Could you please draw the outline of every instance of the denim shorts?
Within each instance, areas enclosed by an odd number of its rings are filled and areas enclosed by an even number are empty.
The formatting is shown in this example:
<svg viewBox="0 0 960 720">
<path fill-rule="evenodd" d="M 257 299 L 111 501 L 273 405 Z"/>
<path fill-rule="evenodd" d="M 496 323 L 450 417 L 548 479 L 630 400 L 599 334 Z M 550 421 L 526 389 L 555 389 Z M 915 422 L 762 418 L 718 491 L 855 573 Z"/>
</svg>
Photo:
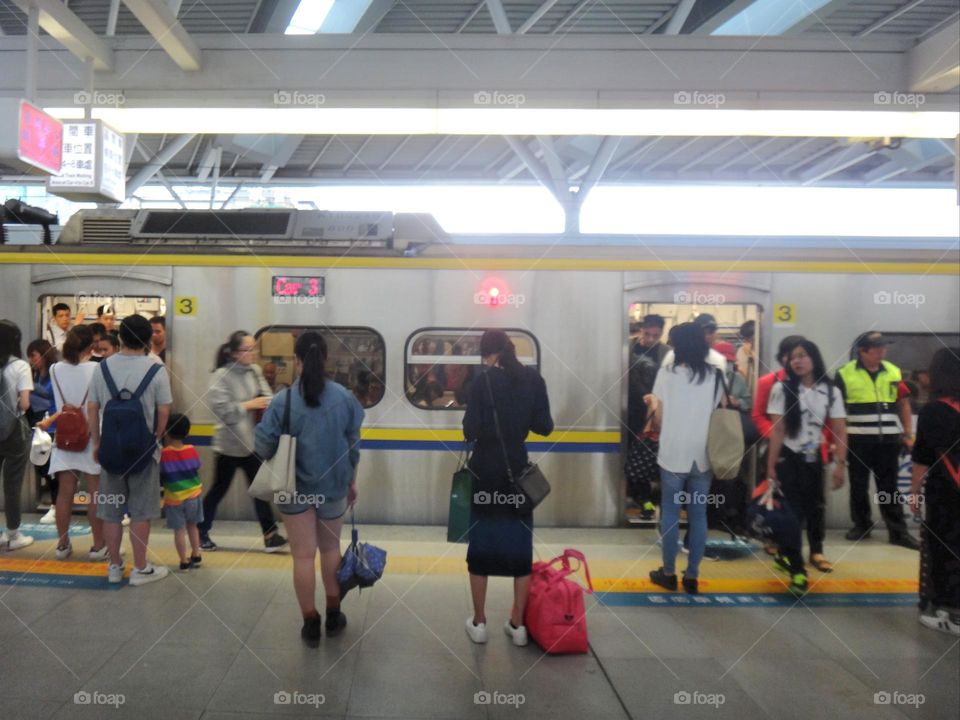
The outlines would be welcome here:
<svg viewBox="0 0 960 720">
<path fill-rule="evenodd" d="M 203 517 L 202 500 L 200 496 L 190 498 L 177 505 L 165 505 L 166 527 L 175 530 L 181 529 L 188 525 L 196 525 L 203 521 Z"/>
<path fill-rule="evenodd" d="M 312 508 L 315 512 L 318 519 L 323 520 L 332 520 L 342 517 L 348 509 L 346 496 L 339 498 L 329 498 L 322 495 L 306 494 L 297 491 L 288 498 L 278 497 L 278 499 L 290 500 L 287 502 L 277 502 L 277 508 L 283 513 L 289 515 L 301 514 Z"/>
</svg>

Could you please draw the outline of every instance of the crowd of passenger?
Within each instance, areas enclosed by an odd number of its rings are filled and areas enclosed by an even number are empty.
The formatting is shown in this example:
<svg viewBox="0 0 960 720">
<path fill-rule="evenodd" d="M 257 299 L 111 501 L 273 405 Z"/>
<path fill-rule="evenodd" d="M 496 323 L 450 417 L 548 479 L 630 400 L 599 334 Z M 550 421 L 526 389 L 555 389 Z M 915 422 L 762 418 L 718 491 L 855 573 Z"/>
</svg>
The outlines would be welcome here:
<svg viewBox="0 0 960 720">
<path fill-rule="evenodd" d="M 253 499 L 265 552 L 291 551 L 295 592 L 303 618 L 302 639 L 315 647 L 323 628 L 333 636 L 347 625 L 336 571 L 341 559 L 340 536 L 345 515 L 356 501 L 363 394 L 331 379 L 326 340 L 316 331 L 301 332 L 294 345 L 296 378 L 286 389 L 274 386 L 256 362 L 257 342 L 247 331 L 235 331 L 218 350 L 206 400 L 217 420 L 213 441 L 214 478 L 205 495 L 200 480 L 200 455 L 189 442 L 190 418 L 173 413 L 163 317 L 125 316 L 115 331 L 109 307 L 100 308 L 97 323 L 71 325 L 56 305 L 49 335 L 27 345 L 28 362 L 21 359 L 21 332 L 12 322 L 0 321 L 1 402 L 0 445 L 7 529 L 0 540 L 5 550 L 18 550 L 34 542 L 20 530 L 20 493 L 30 446 L 31 424 L 55 437 L 48 461 L 36 470 L 51 481 L 58 538 L 54 556 L 62 561 L 73 555 L 70 521 L 77 484 L 85 483 L 93 544 L 88 558 L 107 562 L 108 583 L 121 583 L 128 570 L 120 546 L 127 516 L 133 556 L 130 586 L 162 580 L 170 570 L 149 560 L 150 524 L 163 513 L 174 537 L 182 572 L 202 567 L 202 553 L 219 550 L 211 535 L 219 506 L 239 469 L 250 485 L 286 434 L 296 438 L 296 492 L 273 502 L 288 536 L 282 536 L 271 503 Z M 872 473 L 878 490 L 890 496 L 879 505 L 890 543 L 917 550 L 919 542 L 908 532 L 896 480 L 900 447 L 914 452 L 914 504 L 922 491 L 927 499 L 921 621 L 931 627 L 957 633 L 960 602 L 960 481 L 956 476 L 960 415 L 960 360 L 956 351 L 938 350 L 929 371 L 928 402 L 921 410 L 916 437 L 912 431 L 908 390 L 897 367 L 884 359 L 888 339 L 871 331 L 854 340 L 852 357 L 831 379 L 817 345 L 802 336 L 785 337 L 777 350 L 778 370 L 762 374 L 753 390 L 757 361 L 752 323 L 739 327 L 739 345 L 717 340 L 717 320 L 704 313 L 694 321 L 675 325 L 663 344 L 664 318 L 650 314 L 641 322 L 639 342 L 631 349 L 629 423 L 634 461 L 655 467 L 656 482 L 632 482 L 631 491 L 644 513 L 660 508 L 661 566 L 649 576 L 659 588 L 697 593 L 707 534 L 707 503 L 713 480 L 707 449 L 711 415 L 718 406 L 738 409 L 748 443 L 762 446 L 759 476 L 778 489 L 807 531 L 808 555 L 797 542 L 781 537 L 767 548 L 799 597 L 808 590 L 807 563 L 822 574 L 834 570 L 824 550 L 825 467 L 835 490 L 850 477 L 851 540 L 862 541 L 873 531 L 867 485 Z M 516 479 L 528 469 L 527 434 L 549 435 L 554 428 L 546 384 L 536 369 L 522 365 L 510 338 L 503 330 L 487 330 L 474 348 L 422 340 L 413 353 L 421 357 L 464 354 L 480 356 L 482 365 L 414 365 L 407 380 L 414 392 L 459 391 L 466 406 L 462 430 L 474 449 L 468 461 L 474 484 L 467 562 L 474 611 L 464 626 L 472 642 L 487 642 L 485 599 L 489 576 L 513 577 L 514 603 L 503 630 L 517 646 L 528 642 L 524 621 L 533 556 L 533 513 L 520 505 L 479 500 L 516 493 Z M 326 622 L 317 607 L 315 562 L 319 554 Z M 676 565 L 681 543 L 689 555 L 682 577 Z M 690 527 L 684 544 L 678 536 L 683 511 Z"/>
</svg>

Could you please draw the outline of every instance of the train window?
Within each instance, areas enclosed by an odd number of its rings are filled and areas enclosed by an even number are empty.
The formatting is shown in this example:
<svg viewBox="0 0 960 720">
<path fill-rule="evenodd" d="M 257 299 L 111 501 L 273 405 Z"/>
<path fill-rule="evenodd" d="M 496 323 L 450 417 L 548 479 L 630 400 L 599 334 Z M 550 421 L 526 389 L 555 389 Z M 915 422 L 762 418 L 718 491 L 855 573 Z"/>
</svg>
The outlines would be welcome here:
<svg viewBox="0 0 960 720">
<path fill-rule="evenodd" d="M 960 346 L 960 334 L 954 333 L 937 334 L 926 333 L 883 332 L 884 336 L 894 342 L 888 346 L 886 359 L 900 368 L 904 381 L 911 391 L 910 402 L 914 413 L 918 413 L 920 408 L 929 400 L 929 379 L 928 368 L 935 352 L 944 347 L 955 348 Z"/>
<path fill-rule="evenodd" d="M 458 328 L 424 328 L 413 333 L 407 340 L 405 354 L 405 394 L 410 402 L 422 409 L 443 410 L 460 410 L 466 407 L 471 383 L 481 363 L 479 351 L 480 339 L 484 331 Z M 539 346 L 535 336 L 522 330 L 505 329 L 516 348 L 518 358 L 522 364 L 539 367 Z"/>
<path fill-rule="evenodd" d="M 78 324 L 89 324 L 100 322 L 106 326 L 108 330 L 118 330 L 120 321 L 131 315 L 139 314 L 148 319 L 166 314 L 166 299 L 154 296 L 136 297 L 80 292 L 72 295 L 44 295 L 39 300 L 39 337 L 49 340 L 55 336 L 59 339 L 62 335 L 57 325 L 53 311 L 54 307 L 66 305 L 70 312 L 69 322 L 64 330 Z"/>
<path fill-rule="evenodd" d="M 258 341 L 261 368 L 274 391 L 290 386 L 295 378 L 295 365 L 294 346 L 297 338 L 304 332 L 312 330 L 320 333 L 327 342 L 328 354 L 326 371 L 329 378 L 351 390 L 365 409 L 379 403 L 384 394 L 385 346 L 382 336 L 373 329 L 364 327 L 326 326 L 289 326 L 273 325 L 259 330 L 255 335 Z"/>
</svg>

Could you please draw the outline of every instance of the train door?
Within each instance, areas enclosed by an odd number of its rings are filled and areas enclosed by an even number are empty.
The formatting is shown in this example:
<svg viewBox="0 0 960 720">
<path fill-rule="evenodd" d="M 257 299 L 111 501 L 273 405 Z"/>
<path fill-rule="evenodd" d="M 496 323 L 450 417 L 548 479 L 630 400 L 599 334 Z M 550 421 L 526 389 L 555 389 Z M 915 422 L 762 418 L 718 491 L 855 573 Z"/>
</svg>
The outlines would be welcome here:
<svg viewBox="0 0 960 720">
<path fill-rule="evenodd" d="M 735 369 L 743 379 L 745 410 L 752 398 L 757 376 L 763 372 L 758 361 L 760 356 L 763 295 L 742 287 L 725 292 L 723 286 L 707 291 L 689 291 L 668 287 L 628 290 L 625 300 L 624 383 L 623 401 L 624 519 L 628 524 L 653 527 L 657 524 L 659 512 L 659 472 L 655 462 L 656 436 L 651 430 L 642 398 L 644 394 L 650 392 L 662 359 L 669 350 L 669 331 L 675 326 L 707 314 L 713 317 L 717 329 L 711 345 L 728 360 L 728 368 Z M 750 452 L 746 458 L 739 485 L 734 488 L 739 497 L 734 502 L 742 504 L 754 485 L 757 452 Z M 736 513 L 736 507 L 729 507 L 725 512 Z"/>
<path fill-rule="evenodd" d="M 169 343 L 172 329 L 166 321 L 167 310 L 171 305 L 172 274 L 170 268 L 149 267 L 56 269 L 35 265 L 32 281 L 34 308 L 31 338 L 25 338 L 25 346 L 33 339 L 48 341 L 56 349 L 58 358 L 67 330 L 79 324 L 89 325 L 99 322 L 109 331 L 118 331 L 121 320 L 137 313 L 148 319 L 163 317 Z M 43 513 L 49 509 L 55 484 L 39 470 L 28 485 L 26 507 Z M 74 512 L 85 511 L 89 498 L 81 482 L 74 497 Z M 108 341 L 98 345 L 97 354 L 110 352 Z M 33 414 L 42 417 L 42 410 Z"/>
</svg>

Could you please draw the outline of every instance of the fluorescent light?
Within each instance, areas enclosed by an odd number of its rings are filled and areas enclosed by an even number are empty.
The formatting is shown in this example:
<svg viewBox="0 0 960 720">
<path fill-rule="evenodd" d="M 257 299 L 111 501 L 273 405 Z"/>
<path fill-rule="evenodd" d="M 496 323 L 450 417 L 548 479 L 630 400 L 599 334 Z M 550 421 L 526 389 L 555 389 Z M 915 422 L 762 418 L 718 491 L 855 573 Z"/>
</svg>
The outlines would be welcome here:
<svg viewBox="0 0 960 720">
<path fill-rule="evenodd" d="M 960 126 L 960 113 L 941 111 L 918 112 L 888 111 L 666 109 L 535 109 L 283 107 L 271 108 L 101 108 L 93 108 L 93 115 L 124 133 L 281 134 L 408 135 L 429 134 L 473 135 L 522 135 L 705 136 L 826 137 L 871 138 L 888 137 L 911 138 L 954 138 Z M 53 108 L 44 109 L 60 119 L 82 118 L 83 108 Z"/>
<path fill-rule="evenodd" d="M 292 35 L 308 35 L 317 34 L 322 24 L 332 8 L 334 0 L 300 0 L 300 3 L 283 34 Z"/>
</svg>

